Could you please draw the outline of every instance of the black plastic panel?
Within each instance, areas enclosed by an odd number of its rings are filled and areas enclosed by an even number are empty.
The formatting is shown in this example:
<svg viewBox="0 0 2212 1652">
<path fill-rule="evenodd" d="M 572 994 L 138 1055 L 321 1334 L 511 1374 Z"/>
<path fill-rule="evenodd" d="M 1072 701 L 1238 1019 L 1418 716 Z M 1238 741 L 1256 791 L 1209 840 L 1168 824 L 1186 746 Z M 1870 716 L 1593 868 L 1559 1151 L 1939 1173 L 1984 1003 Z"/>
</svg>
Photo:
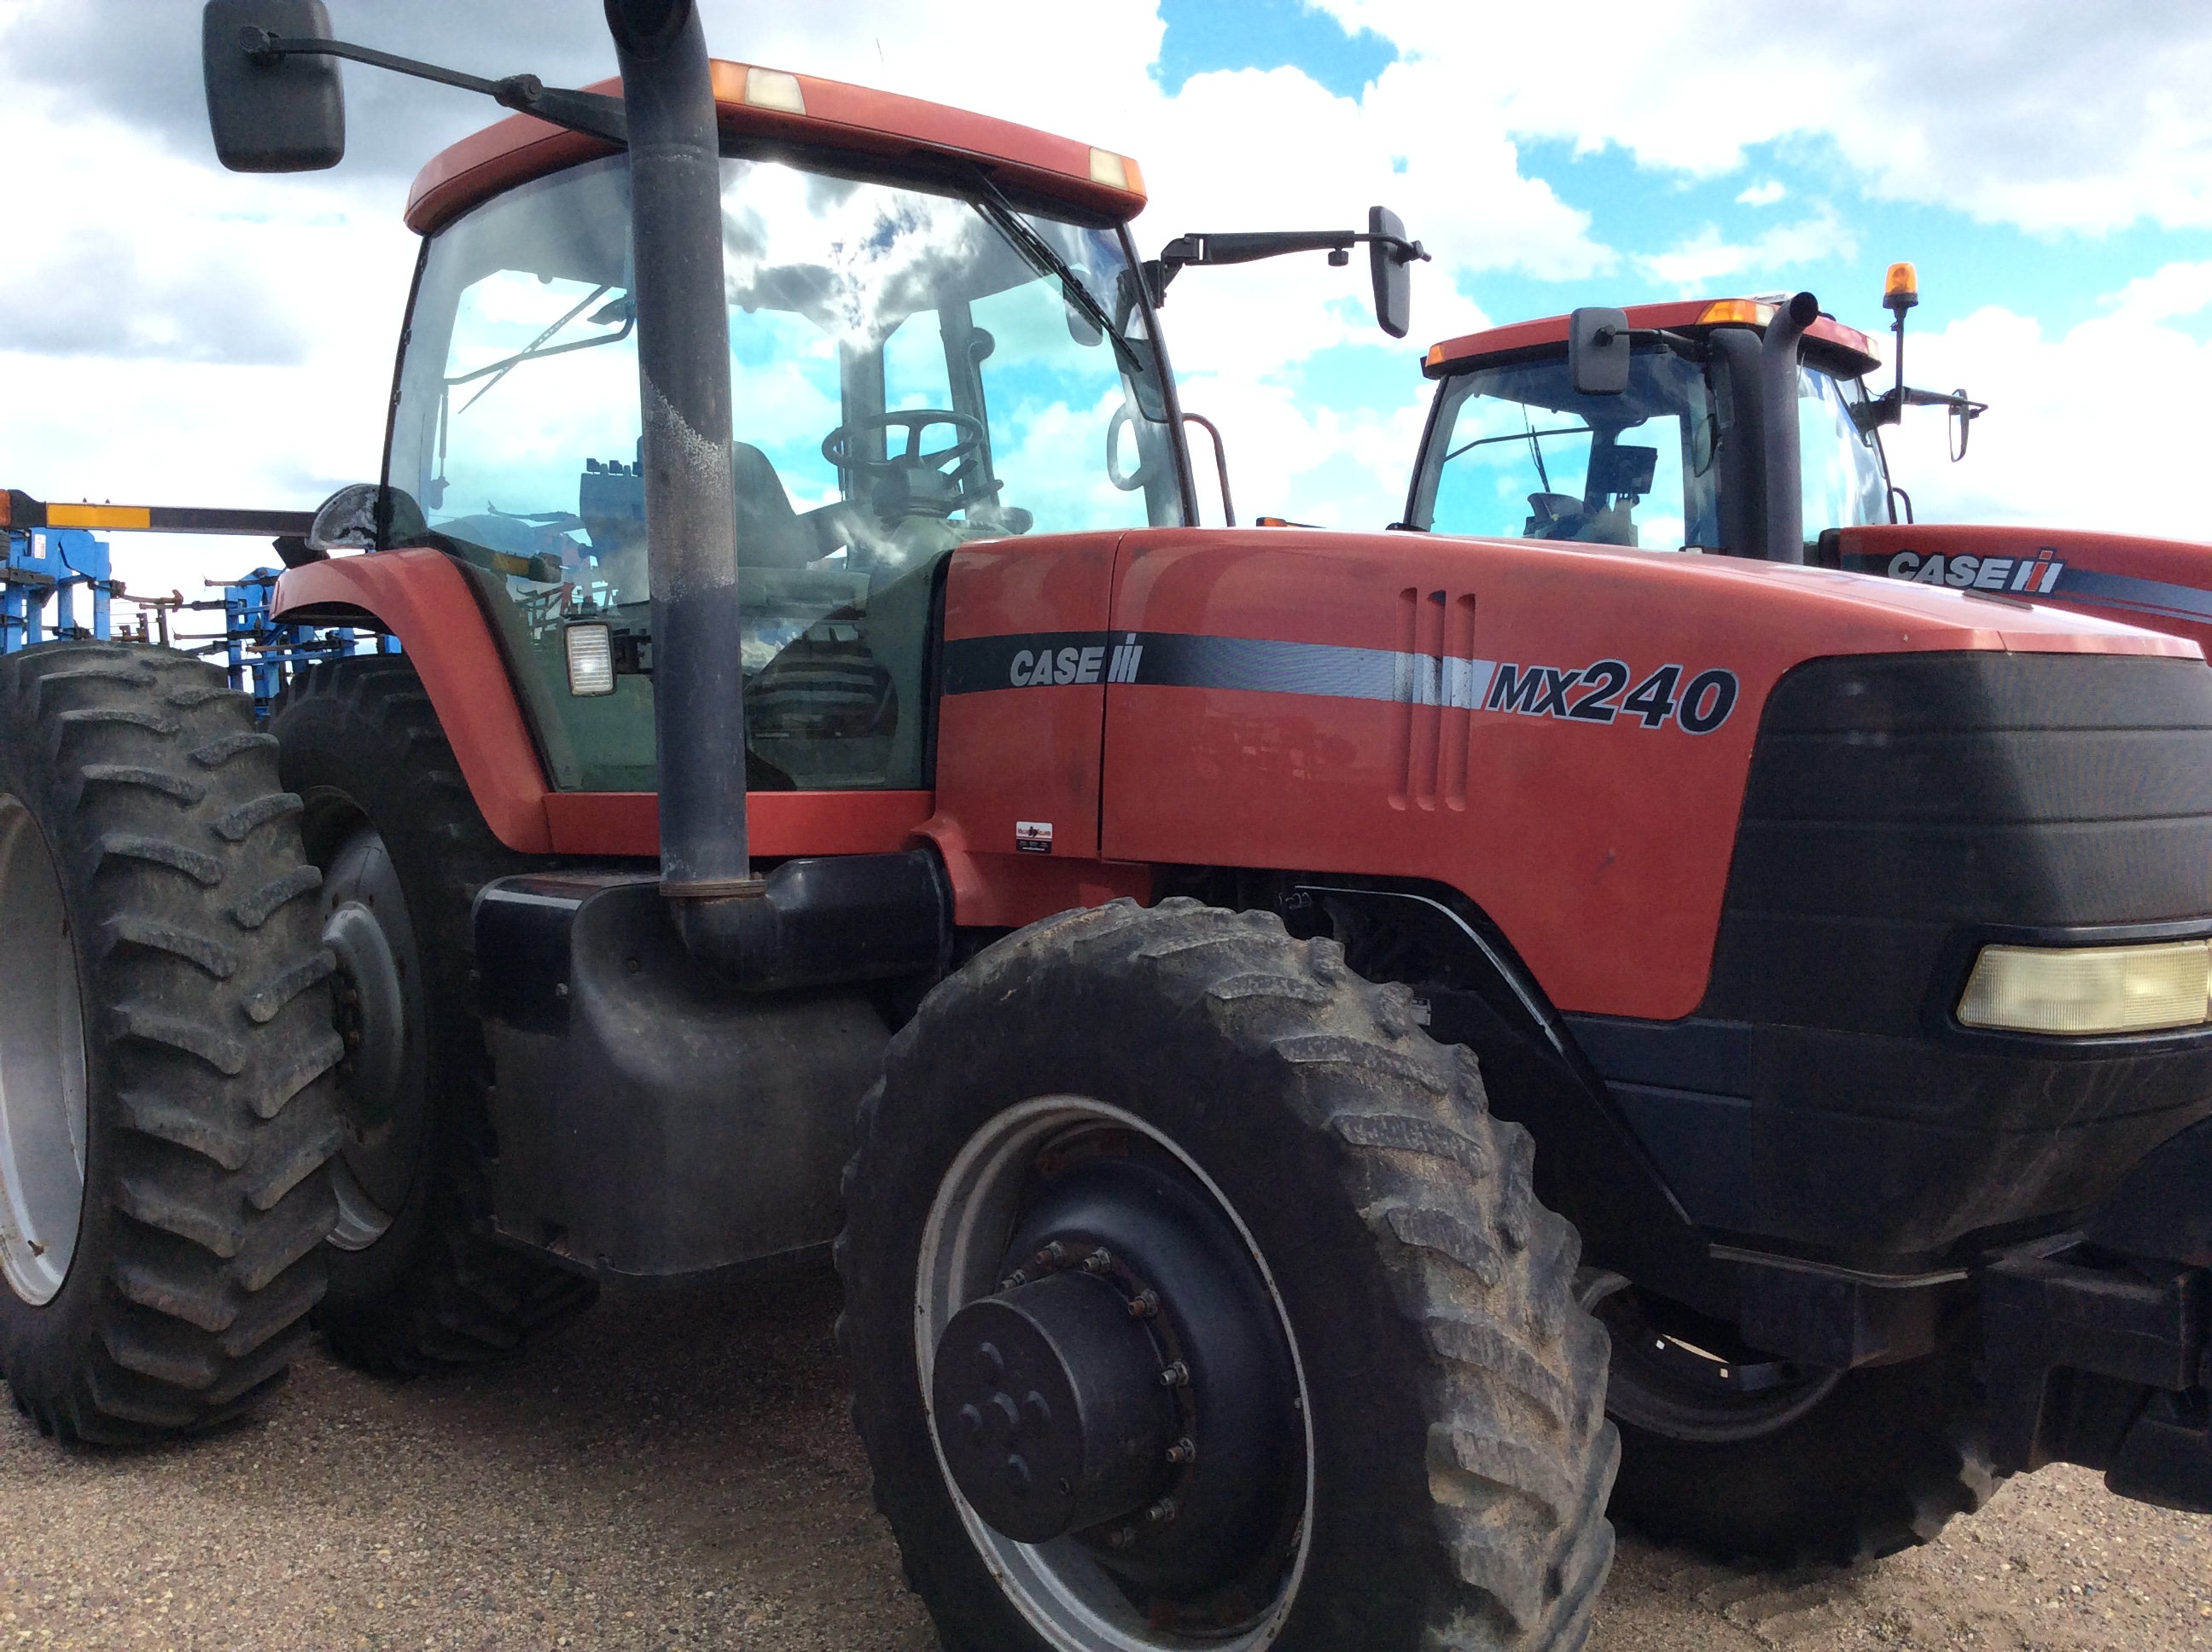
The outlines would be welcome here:
<svg viewBox="0 0 2212 1652">
<path fill-rule="evenodd" d="M 1933 969 L 1957 931 L 1972 926 L 2058 928 L 2212 920 L 2212 673 L 2197 661 L 2147 657 L 1974 653 L 1839 658 L 1812 662 L 1788 674 L 1768 697 L 1751 767 L 1704 1016 L 1907 1036 L 1922 1030 Z"/>
<path fill-rule="evenodd" d="M 1709 1231 L 1872 1266 L 1922 1266 L 1973 1236 L 2069 1222 L 2111 1193 L 2132 1165 L 2212 1111 L 2212 1031 L 2077 1040 L 1961 1029 L 1951 1015 L 1979 946 L 1996 940 L 2069 944 L 2212 933 L 2212 673 L 2197 661 L 2118 656 L 1974 653 L 1832 659 L 1802 665 L 1778 684 L 1762 714 L 1705 1004 L 1679 1023 L 1571 1017 L 1573 1032 L 1678 1200 Z"/>
<path fill-rule="evenodd" d="M 664 1276 L 700 1272 L 828 1243 L 840 1223 L 839 1177 L 851 1148 L 859 1099 L 878 1075 L 889 1031 L 872 998 L 854 987 L 749 994 L 718 979 L 691 959 L 678 938 L 656 881 L 581 874 L 516 878 L 486 886 L 476 914 L 482 1001 L 496 1076 L 491 1108 L 500 1150 L 493 1171 L 495 1212 L 502 1231 L 609 1276 Z"/>
</svg>

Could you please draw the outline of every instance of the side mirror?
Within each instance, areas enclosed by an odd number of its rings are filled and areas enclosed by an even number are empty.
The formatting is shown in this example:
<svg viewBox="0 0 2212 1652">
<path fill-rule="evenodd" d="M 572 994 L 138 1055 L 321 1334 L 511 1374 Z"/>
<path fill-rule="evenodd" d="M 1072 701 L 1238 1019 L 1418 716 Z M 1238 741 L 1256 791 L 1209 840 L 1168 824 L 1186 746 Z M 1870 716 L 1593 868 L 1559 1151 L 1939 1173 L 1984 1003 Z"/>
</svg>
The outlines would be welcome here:
<svg viewBox="0 0 2212 1652">
<path fill-rule="evenodd" d="M 1620 395 L 1628 388 L 1632 361 L 1632 343 L 1627 317 L 1620 309 L 1592 307 L 1576 309 L 1570 317 L 1569 354 L 1571 380 L 1576 393 L 1587 395 Z"/>
<path fill-rule="evenodd" d="M 374 550 L 380 544 L 403 545 L 420 543 L 428 531 L 421 507 L 411 496 L 400 489 L 384 489 L 374 483 L 361 483 L 341 487 L 318 508 L 304 540 L 307 550 L 325 554 L 337 550 Z"/>
<path fill-rule="evenodd" d="M 1377 238 L 1370 243 L 1370 270 L 1376 317 L 1382 330 L 1394 338 L 1405 338 L 1410 328 L 1410 266 L 1413 257 L 1403 249 L 1406 240 L 1403 222 L 1388 208 L 1370 207 L 1368 221 L 1368 234 Z"/>
<path fill-rule="evenodd" d="M 323 0 L 208 0 L 203 13 L 204 76 L 210 129 L 218 158 L 228 170 L 252 173 L 277 173 L 325 169 L 337 164 L 344 150 L 343 104 L 337 58 L 317 54 L 258 54 L 250 45 L 248 30 L 285 39 L 331 39 L 333 33 Z"/>
</svg>

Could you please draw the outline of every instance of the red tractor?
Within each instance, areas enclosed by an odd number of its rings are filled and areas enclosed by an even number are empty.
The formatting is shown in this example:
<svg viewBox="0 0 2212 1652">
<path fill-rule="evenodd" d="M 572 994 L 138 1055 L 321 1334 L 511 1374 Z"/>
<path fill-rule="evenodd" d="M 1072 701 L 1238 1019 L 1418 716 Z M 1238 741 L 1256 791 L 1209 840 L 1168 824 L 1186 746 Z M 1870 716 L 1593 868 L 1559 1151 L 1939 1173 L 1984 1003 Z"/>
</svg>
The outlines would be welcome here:
<svg viewBox="0 0 2212 1652">
<path fill-rule="evenodd" d="M 1753 560 L 1654 558 L 1607 546 L 1201 527 L 1158 304 L 1174 267 L 1367 243 L 1383 321 L 1401 331 L 1411 243 L 1379 212 L 1364 234 L 1192 239 L 1148 266 L 1130 238 L 1142 179 L 1124 157 L 941 106 L 708 56 L 686 0 L 609 0 L 621 95 L 434 72 L 525 111 L 434 160 L 408 208 L 423 244 L 399 349 L 384 476 L 329 501 L 275 593 L 279 619 L 396 637 L 401 651 L 317 664 L 291 682 L 264 730 L 211 670 L 154 647 L 62 641 L 0 660 L 0 908 L 14 955 L 0 985 L 0 1362 L 20 1406 L 64 1437 L 123 1442 L 209 1426 L 256 1400 L 313 1326 L 344 1358 L 400 1374 L 497 1354 L 620 1279 L 693 1276 L 836 1245 L 856 1420 L 884 1509 L 946 1646 L 1005 1652 L 1577 1648 L 1610 1563 L 1609 1495 L 1746 1552 L 1886 1552 L 1988 1494 L 2001 1442 L 2112 1463 L 2124 1491 L 2212 1501 L 2203 1391 L 2203 1121 L 2212 1114 L 2209 672 L 2180 640 Z M 226 161 L 270 171 L 333 163 L 342 146 L 336 58 L 416 66 L 332 39 L 316 0 L 210 0 L 210 108 Z M 1753 352 L 1794 361 L 1803 329 L 1780 325 Z"/>
<path fill-rule="evenodd" d="M 1795 464 L 1800 475 L 1797 561 L 1926 586 L 2088 611 L 2198 641 L 2212 641 L 2212 554 L 2203 544 L 2075 530 L 1916 524 L 1911 495 L 1891 482 L 1879 432 L 1914 405 L 1947 409 L 1954 462 L 1966 456 L 1972 423 L 1987 408 L 1960 390 L 1943 395 L 1905 386 L 1905 315 L 1919 302 L 1914 266 L 1890 265 L 1882 302 L 1892 311 L 1893 386 L 1878 392 L 1866 380 L 1881 367 L 1866 336 L 1818 312 L 1806 336 L 1797 388 L 1765 428 L 1758 377 L 1720 354 L 1761 337 L 1780 300 L 1728 298 L 1595 310 L 1497 328 L 1432 345 L 1425 371 L 1440 384 L 1403 525 L 1453 533 L 1538 538 L 1743 555 L 1737 548 L 1790 539 L 1789 527 L 1767 521 L 1765 474 L 1769 465 Z M 1635 367 L 1639 385 L 1625 403 L 1584 404 L 1568 356 L 1599 357 L 1590 339 L 1601 328 L 1651 359 Z M 1654 353 L 1663 337 L 1695 342 L 1696 350 L 1661 368 Z M 1721 433 L 1727 427 L 1766 429 L 1729 455 Z M 1685 377 L 1680 363 L 1694 356 L 1706 371 Z M 1655 401 L 1650 373 L 1671 376 Z M 1585 405 L 1602 406 L 1609 416 L 1585 422 Z M 1745 333 L 1733 348 L 1721 328 Z"/>
</svg>

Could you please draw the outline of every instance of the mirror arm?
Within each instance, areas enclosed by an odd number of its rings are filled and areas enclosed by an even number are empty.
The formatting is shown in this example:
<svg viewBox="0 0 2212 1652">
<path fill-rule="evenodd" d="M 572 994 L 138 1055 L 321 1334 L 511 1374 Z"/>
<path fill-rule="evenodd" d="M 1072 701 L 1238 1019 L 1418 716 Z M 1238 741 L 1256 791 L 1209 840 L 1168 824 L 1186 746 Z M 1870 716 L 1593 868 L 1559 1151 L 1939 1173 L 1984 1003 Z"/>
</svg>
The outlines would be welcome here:
<svg viewBox="0 0 2212 1652">
<path fill-rule="evenodd" d="M 1986 411 L 1989 404 L 1972 399 L 1963 390 L 1949 393 L 1935 392 L 1900 386 L 1874 398 L 1851 404 L 1850 410 L 1854 423 L 1863 434 L 1887 425 L 1901 424 L 1902 410 L 1908 406 L 1942 407 L 1971 421 Z"/>
<path fill-rule="evenodd" d="M 325 56 L 343 58 L 487 95 L 505 107 L 622 146 L 628 146 L 627 119 L 621 98 L 547 87 L 535 75 L 521 74 L 494 81 L 339 40 L 278 37 L 264 29 L 249 27 L 240 30 L 240 47 L 257 64 L 272 64 L 284 56 Z"/>
<path fill-rule="evenodd" d="M 1626 329 L 1626 335 L 1632 343 L 1656 343 L 1683 359 L 1698 362 L 1705 361 L 1710 353 L 1703 341 L 1663 329 Z M 1610 343 L 1617 334 L 1616 329 L 1607 326 L 1599 328 L 1594 333 L 1594 341 L 1601 345 Z"/>
<path fill-rule="evenodd" d="M 1176 271 L 1186 265 L 1217 266 L 1247 263 L 1292 253 L 1316 251 L 1346 255 L 1354 245 L 1378 243 L 1390 248 L 1399 264 L 1432 260 L 1420 241 L 1356 231 L 1328 232 L 1270 232 L 1212 234 L 1187 234 L 1166 243 L 1157 259 L 1147 262 L 1160 266 L 1159 288 L 1163 289 Z"/>
</svg>

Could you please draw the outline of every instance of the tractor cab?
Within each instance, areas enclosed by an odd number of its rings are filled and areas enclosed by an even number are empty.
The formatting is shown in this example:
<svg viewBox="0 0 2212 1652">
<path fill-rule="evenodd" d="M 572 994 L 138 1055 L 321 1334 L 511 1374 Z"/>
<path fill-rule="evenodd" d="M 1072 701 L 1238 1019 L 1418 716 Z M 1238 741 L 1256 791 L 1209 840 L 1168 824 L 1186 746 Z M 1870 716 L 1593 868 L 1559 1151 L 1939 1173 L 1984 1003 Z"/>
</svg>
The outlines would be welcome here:
<svg viewBox="0 0 2212 1652">
<path fill-rule="evenodd" d="M 758 789 L 906 788 L 922 781 L 926 642 L 933 586 L 948 552 L 978 540 L 1182 523 L 1188 499 L 1164 364 L 1154 342 L 1126 223 L 1144 204 L 1141 174 L 1123 157 L 997 122 L 814 78 L 720 62 L 714 66 L 723 141 L 720 191 L 733 415 L 732 467 L 752 780 Z M 592 140 L 519 118 L 456 147 L 424 170 L 409 217 L 425 237 L 399 373 L 388 461 L 389 544 L 434 544 L 458 557 L 493 618 L 557 785 L 582 791 L 650 791 L 655 785 L 652 640 L 629 156 L 565 155 Z"/>
<path fill-rule="evenodd" d="M 1577 391 L 1569 353 L 1572 317 L 1560 316 L 1470 334 L 1431 346 L 1424 371 L 1437 386 L 1407 508 L 1407 526 L 1455 535 L 1585 542 L 1653 550 L 1759 554 L 1762 388 L 1759 347 L 1779 300 L 1729 299 L 1640 306 L 1622 313 L 1630 339 L 1624 390 Z M 1865 377 L 1880 365 L 1865 336 L 1821 314 L 1805 330 L 1795 377 L 1803 541 L 1813 545 L 1824 531 L 1891 520 L 1888 480 Z"/>
</svg>

